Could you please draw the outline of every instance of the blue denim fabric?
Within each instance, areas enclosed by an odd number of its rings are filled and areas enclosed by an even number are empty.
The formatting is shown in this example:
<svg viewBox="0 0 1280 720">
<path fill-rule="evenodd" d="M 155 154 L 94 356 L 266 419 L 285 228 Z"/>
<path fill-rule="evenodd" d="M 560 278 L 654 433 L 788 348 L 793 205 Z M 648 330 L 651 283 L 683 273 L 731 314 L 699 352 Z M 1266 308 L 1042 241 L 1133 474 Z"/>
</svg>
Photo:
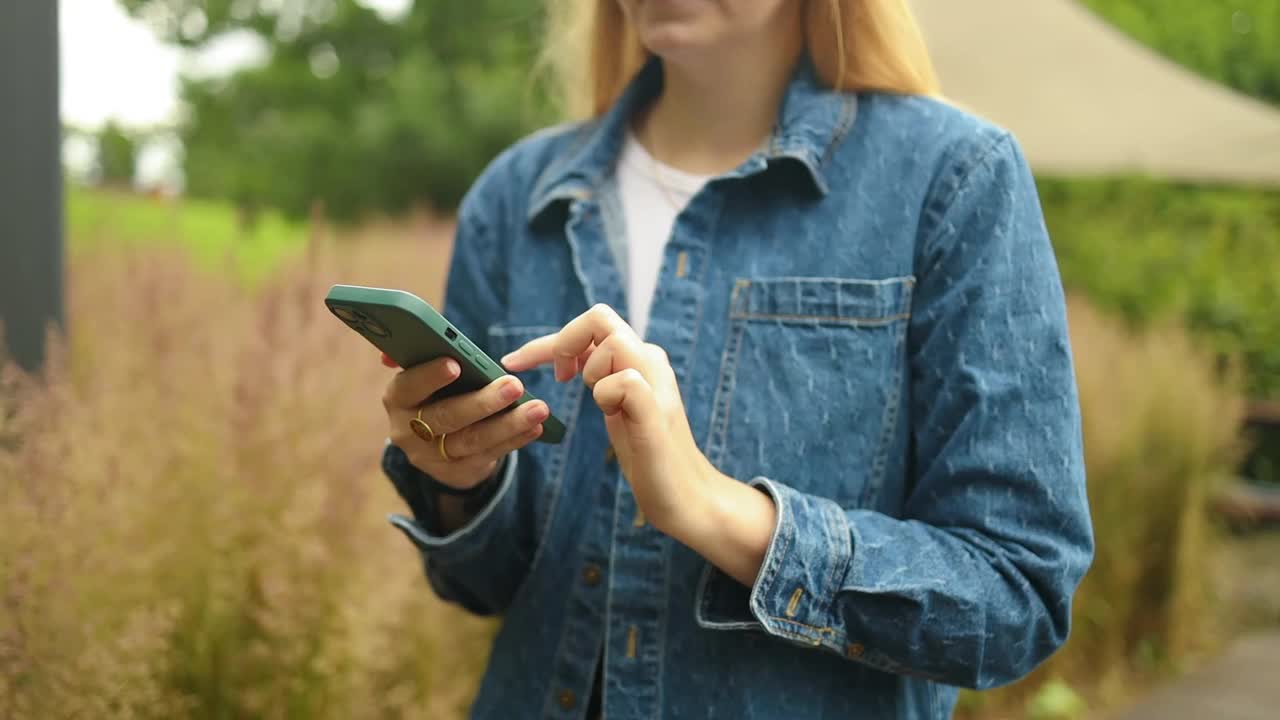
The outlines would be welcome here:
<svg viewBox="0 0 1280 720">
<path fill-rule="evenodd" d="M 948 718 L 959 686 L 986 688 L 1018 680 L 1067 638 L 1072 594 L 1092 558 L 1079 419 L 1062 289 L 1030 172 L 1010 134 L 935 100 L 873 93 L 841 94 L 821 89 L 808 62 L 800 63 L 770 142 L 736 169 L 711 181 L 679 216 L 665 255 L 646 339 L 665 348 L 677 374 L 696 439 L 717 468 L 768 493 L 779 509 L 779 522 L 756 584 L 745 588 L 638 518 L 635 498 L 610 455 L 601 414 L 580 381 L 559 385 L 546 368 L 522 376 L 569 426 L 563 445 L 531 445 L 507 462 L 496 497 L 470 524 L 443 538 L 406 516 L 391 519 L 422 552 L 434 590 L 474 611 L 505 616 L 472 714 L 478 718 L 582 718 L 597 658 L 603 649 L 605 715 L 611 720 L 638 718 Z M 612 173 L 629 117 L 661 89 L 661 66 L 651 62 L 608 115 L 592 123 L 550 129 L 524 140 L 497 158 L 473 187 L 462 207 L 444 312 L 495 358 L 552 330 L 601 301 L 625 314 L 625 288 L 608 241 L 623 231 Z M 404 493 L 404 465 L 387 464 Z"/>
</svg>

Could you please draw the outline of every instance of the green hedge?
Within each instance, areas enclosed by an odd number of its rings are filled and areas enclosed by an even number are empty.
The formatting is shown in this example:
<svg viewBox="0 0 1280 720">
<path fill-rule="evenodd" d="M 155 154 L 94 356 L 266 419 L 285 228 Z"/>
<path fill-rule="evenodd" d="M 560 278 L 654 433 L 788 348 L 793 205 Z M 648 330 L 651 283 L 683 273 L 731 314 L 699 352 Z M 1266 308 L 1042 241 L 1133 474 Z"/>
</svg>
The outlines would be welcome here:
<svg viewBox="0 0 1280 720">
<path fill-rule="evenodd" d="M 1280 105 L 1280 0 L 1233 0 L 1229 2 L 1211 2 L 1204 0 L 1082 0 L 1083 4 L 1136 39 L 1175 61 L 1207 77 L 1264 100 Z"/>
<path fill-rule="evenodd" d="M 1136 326 L 1164 319 L 1178 319 L 1221 354 L 1238 358 L 1245 364 L 1249 392 L 1259 397 L 1280 397 L 1280 192 L 1259 190 L 1179 185 L 1148 179 L 1076 180 L 1040 179 L 1041 196 L 1066 285 L 1089 296 L 1096 304 L 1118 312 Z"/>
</svg>

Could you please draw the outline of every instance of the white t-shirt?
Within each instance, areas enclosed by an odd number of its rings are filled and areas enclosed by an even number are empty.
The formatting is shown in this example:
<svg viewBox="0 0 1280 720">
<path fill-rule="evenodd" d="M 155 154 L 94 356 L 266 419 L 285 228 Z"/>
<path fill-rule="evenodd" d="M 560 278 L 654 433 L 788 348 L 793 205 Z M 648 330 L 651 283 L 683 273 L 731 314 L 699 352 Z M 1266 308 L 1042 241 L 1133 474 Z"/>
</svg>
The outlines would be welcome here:
<svg viewBox="0 0 1280 720">
<path fill-rule="evenodd" d="M 617 166 L 616 175 L 625 230 L 625 260 L 628 288 L 628 319 L 640 337 L 644 337 L 666 245 L 670 238 L 677 215 L 712 176 L 693 175 L 660 163 L 643 147 L 632 133 L 629 132 Z"/>
</svg>

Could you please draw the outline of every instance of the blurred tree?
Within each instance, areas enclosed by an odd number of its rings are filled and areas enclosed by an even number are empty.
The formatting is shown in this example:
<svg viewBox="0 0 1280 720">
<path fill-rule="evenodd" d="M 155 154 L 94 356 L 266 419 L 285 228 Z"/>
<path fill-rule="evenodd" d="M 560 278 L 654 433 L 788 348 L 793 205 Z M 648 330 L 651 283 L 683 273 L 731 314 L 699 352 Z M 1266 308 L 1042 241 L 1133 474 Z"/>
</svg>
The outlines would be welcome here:
<svg viewBox="0 0 1280 720">
<path fill-rule="evenodd" d="M 134 137 L 122 128 L 113 120 L 108 120 L 96 134 L 97 148 L 97 167 L 100 182 L 105 185 L 126 188 L 131 187 L 135 176 L 137 143 Z"/>
<path fill-rule="evenodd" d="M 1275 104 L 1280 104 L 1280 43 L 1274 42 L 1280 35 L 1280 0 L 1233 0 L 1229 2 L 1206 2 L 1202 0 L 1083 0 L 1085 4 L 1125 31 L 1174 60 L 1213 79 Z"/>
<path fill-rule="evenodd" d="M 188 189 L 192 194 L 233 199 L 249 216 L 257 206 L 275 206 L 301 218 L 318 201 L 337 220 L 352 220 L 370 212 L 399 212 L 420 201 L 444 208 L 453 206 L 485 163 L 514 139 L 554 117 L 546 97 L 531 80 L 541 28 L 540 3 L 520 0 L 414 0 L 402 18 L 388 21 L 356 0 L 119 0 L 132 14 L 149 22 L 163 39 L 197 50 L 232 33 L 247 32 L 265 41 L 269 51 L 267 63 L 216 79 L 184 79 L 182 94 L 190 112 L 181 130 Z M 1085 4 L 1142 41 L 1179 62 L 1255 96 L 1280 104 L 1280 44 L 1265 41 L 1280 35 L 1280 0 L 1234 0 L 1229 3 L 1207 3 L 1202 0 L 1084 0 Z"/>
<path fill-rule="evenodd" d="M 318 201 L 336 220 L 354 220 L 371 212 L 400 212 L 422 201 L 443 209 L 454 206 L 484 164 L 514 140 L 551 117 L 549 103 L 531 79 L 542 26 L 537 5 L 521 0 L 470 0 L 466 2 L 414 2 L 403 18 L 390 22 L 354 0 L 120 0 L 131 13 L 148 21 L 165 40 L 198 49 L 229 33 L 247 31 L 261 38 L 270 50 L 267 62 L 218 79 L 184 78 L 181 94 L 190 111 L 181 131 L 188 191 L 195 195 L 231 198 L 244 210 L 271 205 L 301 218 Z"/>
</svg>

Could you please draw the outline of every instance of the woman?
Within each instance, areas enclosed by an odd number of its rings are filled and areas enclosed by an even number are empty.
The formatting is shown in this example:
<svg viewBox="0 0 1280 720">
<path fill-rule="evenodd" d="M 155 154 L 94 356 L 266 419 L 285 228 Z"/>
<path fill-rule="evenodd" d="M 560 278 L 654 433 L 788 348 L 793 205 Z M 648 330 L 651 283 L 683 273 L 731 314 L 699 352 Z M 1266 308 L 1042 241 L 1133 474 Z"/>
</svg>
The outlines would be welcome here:
<svg viewBox="0 0 1280 720">
<path fill-rule="evenodd" d="M 499 156 L 462 204 L 444 314 L 514 373 L 487 388 L 450 399 L 431 398 L 459 372 L 450 360 L 400 371 L 384 395 L 391 429 L 383 465 L 415 515 L 392 519 L 421 550 L 435 592 L 475 612 L 505 615 L 473 713 L 481 718 L 944 718 L 951 713 L 958 686 L 985 688 L 1014 681 L 1043 661 L 1067 638 L 1071 596 L 1092 557 L 1078 413 L 1061 286 L 1030 173 L 1010 135 L 941 102 L 922 41 L 903 0 L 585 0 L 574 5 L 590 38 L 570 86 L 589 94 L 590 121 L 537 133 Z M 570 428 L 561 445 L 534 443 L 550 405 Z M 525 387 L 544 400 L 499 414 Z"/>
</svg>

